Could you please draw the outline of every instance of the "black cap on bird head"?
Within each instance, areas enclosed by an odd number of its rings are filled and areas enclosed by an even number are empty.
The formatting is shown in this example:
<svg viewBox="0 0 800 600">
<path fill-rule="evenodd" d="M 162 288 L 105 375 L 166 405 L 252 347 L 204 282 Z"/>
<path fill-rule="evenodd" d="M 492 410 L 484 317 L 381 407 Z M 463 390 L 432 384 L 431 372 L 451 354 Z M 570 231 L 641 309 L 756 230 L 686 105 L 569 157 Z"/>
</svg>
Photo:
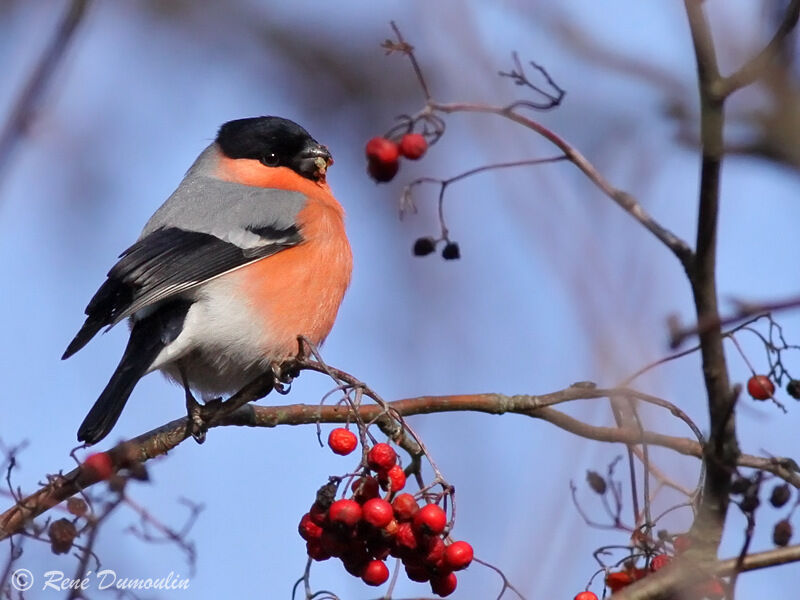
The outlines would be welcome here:
<svg viewBox="0 0 800 600">
<path fill-rule="evenodd" d="M 316 181 L 322 179 L 328 166 L 332 164 L 333 160 L 327 148 L 319 143 L 301 126 L 290 120 L 273 116 L 263 116 L 229 121 L 221 126 L 217 135 L 216 142 L 225 156 L 232 159 L 256 159 L 268 167 L 288 167 L 303 177 Z"/>
</svg>

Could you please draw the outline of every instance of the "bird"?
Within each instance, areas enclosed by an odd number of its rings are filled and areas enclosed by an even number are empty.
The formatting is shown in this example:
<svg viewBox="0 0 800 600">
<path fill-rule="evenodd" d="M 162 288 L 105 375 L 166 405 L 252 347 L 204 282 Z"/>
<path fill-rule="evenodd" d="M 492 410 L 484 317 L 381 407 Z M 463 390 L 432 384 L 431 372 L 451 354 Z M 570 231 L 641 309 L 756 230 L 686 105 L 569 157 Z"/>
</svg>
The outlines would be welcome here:
<svg viewBox="0 0 800 600">
<path fill-rule="evenodd" d="M 207 400 L 234 392 L 298 353 L 298 335 L 319 346 L 328 336 L 350 282 L 353 258 L 344 223 L 346 213 L 331 191 L 325 175 L 333 160 L 329 151 L 296 122 L 273 115 L 232 120 L 221 125 L 214 141 L 201 152 L 176 189 L 146 223 L 138 239 L 122 253 L 85 309 L 86 320 L 61 357 L 65 360 L 83 348 L 102 328 L 109 329 L 127 318 L 131 334 L 117 368 L 78 429 L 78 440 L 90 446 L 109 435 L 139 379 L 157 369 L 185 389 L 188 406 L 194 390 Z"/>
</svg>

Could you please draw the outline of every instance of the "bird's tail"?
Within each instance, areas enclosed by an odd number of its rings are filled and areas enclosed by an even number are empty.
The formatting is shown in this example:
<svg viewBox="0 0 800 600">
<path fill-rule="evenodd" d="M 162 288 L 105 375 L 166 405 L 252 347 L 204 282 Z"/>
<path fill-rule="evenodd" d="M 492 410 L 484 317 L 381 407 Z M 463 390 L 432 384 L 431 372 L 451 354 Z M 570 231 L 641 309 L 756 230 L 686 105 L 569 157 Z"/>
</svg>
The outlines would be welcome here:
<svg viewBox="0 0 800 600">
<path fill-rule="evenodd" d="M 117 368 L 106 386 L 80 426 L 77 435 L 79 441 L 94 444 L 100 441 L 109 433 L 116 423 L 137 382 L 148 370 L 164 345 L 159 335 L 153 335 L 147 319 L 134 325 L 127 347 Z"/>
</svg>

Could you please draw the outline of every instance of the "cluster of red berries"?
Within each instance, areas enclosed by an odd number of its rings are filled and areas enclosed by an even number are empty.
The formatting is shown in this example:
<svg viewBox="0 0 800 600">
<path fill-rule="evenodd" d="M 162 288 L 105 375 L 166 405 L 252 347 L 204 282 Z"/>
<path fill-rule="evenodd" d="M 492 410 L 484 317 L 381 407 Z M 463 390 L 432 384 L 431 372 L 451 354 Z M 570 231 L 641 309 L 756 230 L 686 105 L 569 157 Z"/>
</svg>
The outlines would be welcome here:
<svg viewBox="0 0 800 600">
<path fill-rule="evenodd" d="M 347 571 L 372 586 L 382 585 L 389 579 L 389 569 L 384 561 L 390 556 L 400 558 L 410 580 L 420 582 L 429 582 L 433 593 L 445 598 L 457 588 L 456 571 L 466 568 L 474 558 L 470 543 L 459 541 L 447 544 L 444 538 L 447 522 L 446 511 L 432 502 L 420 507 L 415 497 L 408 493 L 397 494 L 406 484 L 405 472 L 397 463 L 396 453 L 389 444 L 379 443 L 372 447 L 367 455 L 368 470 L 350 485 L 350 498 L 335 499 L 338 483 L 330 483 L 320 489 L 315 502 L 301 519 L 298 529 L 301 537 L 305 540 L 308 556 L 317 561 L 338 557 Z M 344 428 L 334 429 L 329 438 L 329 444 L 334 452 L 341 454 L 356 447 L 356 436 Z M 381 498 L 381 488 L 388 492 Z"/>
<path fill-rule="evenodd" d="M 419 133 L 406 133 L 397 141 L 378 136 L 371 139 L 367 142 L 365 150 L 368 163 L 368 174 L 377 182 L 387 182 L 393 179 L 399 169 L 399 160 L 401 156 L 411 160 L 418 160 L 427 152 L 428 144 L 424 136 Z"/>
<path fill-rule="evenodd" d="M 675 535 L 671 540 L 673 550 L 671 554 L 661 553 L 653 556 L 647 569 L 637 567 L 631 563 L 625 565 L 622 570 L 608 572 L 605 577 L 605 585 L 613 593 L 618 591 L 656 571 L 663 569 L 672 562 L 673 556 L 685 552 L 691 545 L 691 539 L 685 535 Z M 696 596 L 713 600 L 720 600 L 725 597 L 726 589 L 721 579 L 713 577 L 697 585 L 693 592 L 692 598 Z M 597 596 L 593 592 L 585 591 L 576 595 L 574 600 L 597 600 Z"/>
</svg>

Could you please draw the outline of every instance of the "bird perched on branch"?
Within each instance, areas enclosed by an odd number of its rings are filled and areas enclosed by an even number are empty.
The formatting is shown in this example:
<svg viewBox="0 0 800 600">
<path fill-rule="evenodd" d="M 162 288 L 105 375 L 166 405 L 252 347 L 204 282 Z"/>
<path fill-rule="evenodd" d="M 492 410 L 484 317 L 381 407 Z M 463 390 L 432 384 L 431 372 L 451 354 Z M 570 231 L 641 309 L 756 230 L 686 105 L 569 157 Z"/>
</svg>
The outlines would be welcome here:
<svg viewBox="0 0 800 600">
<path fill-rule="evenodd" d="M 200 154 L 176 190 L 147 222 L 138 240 L 123 252 L 86 308 L 87 319 L 62 356 L 65 360 L 86 345 L 100 329 L 130 319 L 130 339 L 117 369 L 78 429 L 78 440 L 93 444 L 104 438 L 114 426 L 139 378 L 158 369 L 185 388 L 188 406 L 194 389 L 207 398 L 234 392 L 297 353 L 299 334 L 318 345 L 329 334 L 351 277 L 352 257 L 344 225 L 344 210 L 332 194 L 326 180 L 326 170 L 333 162 L 329 151 L 293 121 L 276 117 L 258 117 L 231 121 L 222 125 L 214 142 Z"/>
</svg>

